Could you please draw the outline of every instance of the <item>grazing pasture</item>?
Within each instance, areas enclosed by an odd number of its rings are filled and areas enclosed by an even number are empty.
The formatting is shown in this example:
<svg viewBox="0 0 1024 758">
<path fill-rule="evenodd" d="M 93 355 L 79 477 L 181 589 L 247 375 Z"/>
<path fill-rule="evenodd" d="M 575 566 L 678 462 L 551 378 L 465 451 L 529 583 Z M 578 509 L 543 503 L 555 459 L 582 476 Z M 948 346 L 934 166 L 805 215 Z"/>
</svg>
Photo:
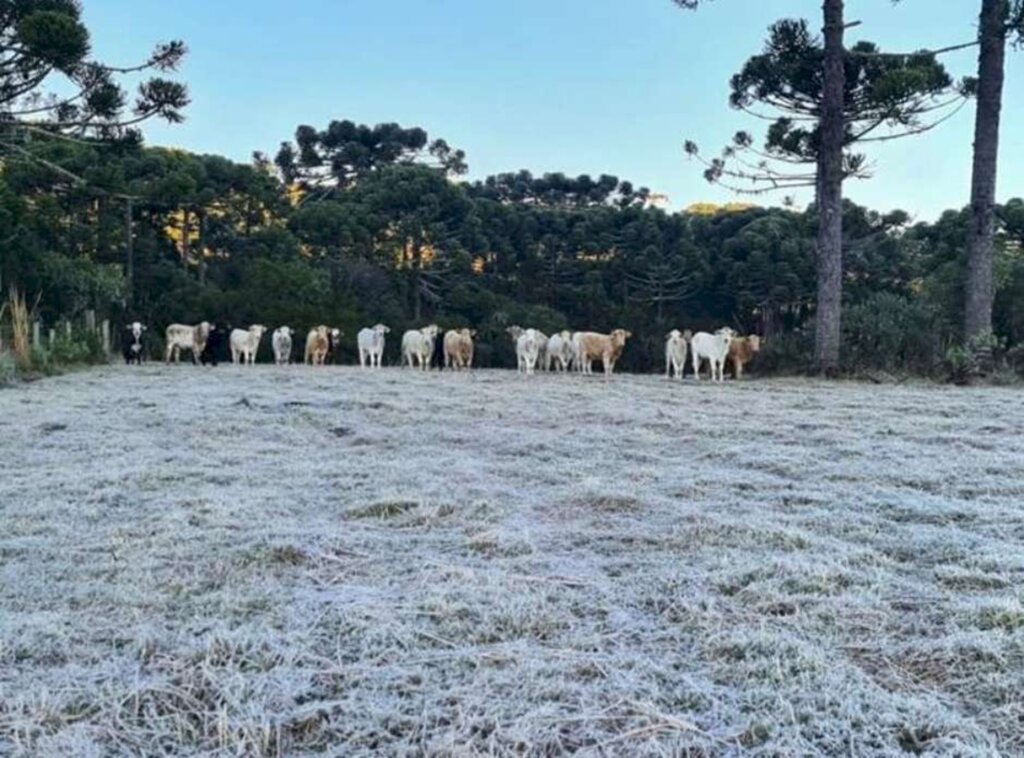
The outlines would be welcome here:
<svg viewBox="0 0 1024 758">
<path fill-rule="evenodd" d="M 763 755 L 925 753 L 958 755 L 1024 752 L 1024 409 L 1018 389 L 861 385 L 791 380 L 685 384 L 652 376 L 521 375 L 511 371 L 433 372 L 304 366 L 200 368 L 149 364 L 76 373 L 0 392 L 0 754 L 66 755 L 215 753 L 220 754 L 531 753 Z"/>
</svg>

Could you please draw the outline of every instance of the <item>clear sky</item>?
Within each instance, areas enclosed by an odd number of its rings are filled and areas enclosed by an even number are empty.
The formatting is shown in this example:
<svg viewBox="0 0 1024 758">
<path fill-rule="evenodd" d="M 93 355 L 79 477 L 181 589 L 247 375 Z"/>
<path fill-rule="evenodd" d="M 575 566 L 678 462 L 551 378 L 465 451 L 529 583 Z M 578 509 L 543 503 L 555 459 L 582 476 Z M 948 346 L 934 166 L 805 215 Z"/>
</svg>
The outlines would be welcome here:
<svg viewBox="0 0 1024 758">
<path fill-rule="evenodd" d="M 725 202 L 736 196 L 703 180 L 698 164 L 687 161 L 680 147 L 685 137 L 696 140 L 707 154 L 719 149 L 738 128 L 759 129 L 761 124 L 727 106 L 728 78 L 761 46 L 769 23 L 784 16 L 820 19 L 820 0 L 716 0 L 697 12 L 681 11 L 665 0 L 105 0 L 83 0 L 97 56 L 111 63 L 136 61 L 158 40 L 183 39 L 191 50 L 182 71 L 193 101 L 183 126 L 147 125 L 148 141 L 247 161 L 255 149 L 272 154 L 300 123 L 322 128 L 332 119 L 417 125 L 467 151 L 472 177 L 526 168 L 534 172 L 611 173 L 670 196 L 673 209 L 699 201 Z M 925 220 L 968 200 L 974 104 L 937 130 L 923 136 L 887 143 L 870 151 L 877 164 L 874 179 L 847 183 L 847 195 L 880 211 L 900 207 Z M 973 39 L 979 0 L 849 0 L 847 17 L 864 23 L 849 32 L 848 40 L 869 39 L 894 52 L 943 46 Z M 999 199 L 1024 195 L 1024 142 L 1019 137 L 1024 119 L 1024 51 L 1008 53 L 999 186 Z M 955 77 L 975 72 L 976 52 L 969 50 L 942 58 Z"/>
</svg>

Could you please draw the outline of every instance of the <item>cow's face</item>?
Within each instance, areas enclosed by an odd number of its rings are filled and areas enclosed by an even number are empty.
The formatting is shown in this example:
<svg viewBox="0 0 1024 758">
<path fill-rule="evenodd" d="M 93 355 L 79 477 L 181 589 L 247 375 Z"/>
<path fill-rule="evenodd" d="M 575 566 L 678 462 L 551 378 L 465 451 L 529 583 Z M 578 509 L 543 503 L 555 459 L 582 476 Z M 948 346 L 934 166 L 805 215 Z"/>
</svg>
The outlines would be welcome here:
<svg viewBox="0 0 1024 758">
<path fill-rule="evenodd" d="M 334 341 L 338 341 L 343 334 L 341 330 L 337 328 L 332 328 L 330 331 L 330 336 Z"/>
<path fill-rule="evenodd" d="M 692 341 L 693 334 L 691 330 L 687 329 L 682 332 L 682 338 L 688 342 Z"/>
<path fill-rule="evenodd" d="M 759 352 L 761 345 L 761 339 L 759 335 L 750 335 L 747 339 L 747 343 L 749 347 L 752 352 Z"/>
<path fill-rule="evenodd" d="M 255 336 L 259 341 L 263 337 L 267 329 L 265 326 L 257 324 L 257 325 L 251 325 L 248 331 Z"/>
<path fill-rule="evenodd" d="M 727 343 L 732 341 L 732 339 L 736 336 L 736 332 L 729 327 L 723 327 L 716 331 L 716 335 L 720 337 L 724 338 Z"/>
<path fill-rule="evenodd" d="M 682 335 L 678 329 L 672 329 L 666 336 L 666 340 L 670 340 L 674 341 L 679 339 Z"/>
<path fill-rule="evenodd" d="M 513 341 L 517 341 L 524 332 L 523 328 L 517 325 L 513 325 L 506 329 L 506 333 L 511 337 Z"/>
<path fill-rule="evenodd" d="M 422 329 L 422 334 L 426 337 L 430 339 L 435 339 L 440 331 L 437 325 L 432 324 Z"/>
<path fill-rule="evenodd" d="M 389 333 L 390 329 L 386 325 L 380 324 L 376 324 L 373 328 L 374 333 L 379 336 Z"/>
<path fill-rule="evenodd" d="M 627 339 L 632 336 L 632 333 L 626 330 L 622 329 L 615 329 L 611 335 L 613 341 L 619 344 L 624 344 Z"/>
</svg>

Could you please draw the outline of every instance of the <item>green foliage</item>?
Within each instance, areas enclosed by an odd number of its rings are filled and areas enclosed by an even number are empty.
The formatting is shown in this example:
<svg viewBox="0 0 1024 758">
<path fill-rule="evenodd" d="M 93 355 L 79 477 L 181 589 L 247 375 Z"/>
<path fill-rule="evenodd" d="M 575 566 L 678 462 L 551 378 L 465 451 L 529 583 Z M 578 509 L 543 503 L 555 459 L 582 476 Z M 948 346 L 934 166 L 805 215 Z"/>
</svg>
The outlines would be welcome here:
<svg viewBox="0 0 1024 758">
<path fill-rule="evenodd" d="M 993 334 L 977 335 L 964 343 L 951 346 L 946 352 L 945 357 L 949 380 L 956 384 L 967 384 L 987 372 L 988 365 L 998 360 L 1001 354 L 1006 353 L 1007 343 L 1005 339 Z"/>
<path fill-rule="evenodd" d="M 934 370 L 941 358 L 941 341 L 935 329 L 933 313 L 923 303 L 912 301 L 901 295 L 883 291 L 872 294 L 863 301 L 846 309 L 843 315 L 845 361 L 849 370 L 869 369 L 904 370 L 928 373 Z"/>
</svg>

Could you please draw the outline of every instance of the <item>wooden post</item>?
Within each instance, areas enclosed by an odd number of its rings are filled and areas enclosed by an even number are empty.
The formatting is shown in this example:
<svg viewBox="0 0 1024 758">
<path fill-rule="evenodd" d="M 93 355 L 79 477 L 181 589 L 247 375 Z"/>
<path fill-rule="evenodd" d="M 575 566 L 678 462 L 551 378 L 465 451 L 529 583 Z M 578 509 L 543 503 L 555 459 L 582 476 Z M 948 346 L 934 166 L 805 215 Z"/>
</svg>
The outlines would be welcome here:
<svg viewBox="0 0 1024 758">
<path fill-rule="evenodd" d="M 109 319 L 104 319 L 101 324 L 102 343 L 103 345 L 105 355 L 109 356 L 111 353 L 111 340 L 110 323 Z"/>
<path fill-rule="evenodd" d="M 52 349 L 54 345 L 56 337 L 56 330 L 52 327 L 49 331 L 48 339 L 49 343 L 49 347 Z"/>
<path fill-rule="evenodd" d="M 72 324 L 70 319 L 65 319 L 65 332 L 67 340 L 70 341 L 72 337 Z"/>
<path fill-rule="evenodd" d="M 38 350 L 41 346 L 41 322 L 38 321 L 33 322 L 32 335 L 32 342 L 33 348 Z"/>
<path fill-rule="evenodd" d="M 95 310 L 90 309 L 85 311 L 85 328 L 89 334 L 95 333 L 96 329 L 96 314 Z"/>
</svg>

